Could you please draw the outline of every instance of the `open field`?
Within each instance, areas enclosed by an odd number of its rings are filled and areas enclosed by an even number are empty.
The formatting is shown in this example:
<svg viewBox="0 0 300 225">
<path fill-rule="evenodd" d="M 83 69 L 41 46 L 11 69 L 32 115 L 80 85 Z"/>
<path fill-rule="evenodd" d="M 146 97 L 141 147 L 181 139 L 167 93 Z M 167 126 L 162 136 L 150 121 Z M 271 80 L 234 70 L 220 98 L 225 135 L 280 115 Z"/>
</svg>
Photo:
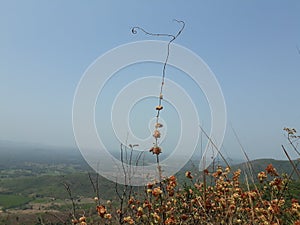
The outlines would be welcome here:
<svg viewBox="0 0 300 225">
<path fill-rule="evenodd" d="M 3 208 L 12 208 L 24 205 L 31 201 L 32 199 L 32 198 L 25 196 L 20 195 L 16 195 L 10 194 L 11 195 L 4 194 L 0 194 L 0 200 L 2 209 Z"/>
</svg>

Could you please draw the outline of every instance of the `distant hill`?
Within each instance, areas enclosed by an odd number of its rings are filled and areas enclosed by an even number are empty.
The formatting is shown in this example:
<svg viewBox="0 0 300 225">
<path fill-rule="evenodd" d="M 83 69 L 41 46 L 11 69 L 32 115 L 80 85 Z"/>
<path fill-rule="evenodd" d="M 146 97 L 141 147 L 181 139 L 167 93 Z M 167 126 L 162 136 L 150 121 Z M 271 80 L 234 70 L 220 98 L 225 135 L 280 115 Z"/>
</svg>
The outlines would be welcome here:
<svg viewBox="0 0 300 225">
<path fill-rule="evenodd" d="M 255 180 L 257 178 L 257 174 L 262 171 L 265 171 L 266 167 L 270 164 L 272 164 L 276 169 L 280 176 L 284 173 L 290 175 L 293 171 L 293 167 L 289 161 L 287 160 L 264 159 L 257 159 L 249 162 L 240 162 L 243 160 L 230 160 L 232 161 L 227 160 L 230 165 L 231 169 L 231 171 L 235 171 L 239 169 L 243 170 L 242 171 L 241 178 L 244 179 L 244 177 L 245 173 L 246 173 L 248 177 L 252 174 Z M 187 171 L 191 171 L 195 174 L 201 175 L 200 174 L 198 168 L 199 164 L 198 160 L 193 159 L 188 162 L 182 169 L 178 174 L 180 177 L 184 177 L 184 173 Z M 209 171 L 213 171 L 220 165 L 225 169 L 226 165 L 223 161 L 219 160 L 212 163 L 208 169 Z M 297 160 L 293 160 L 294 164 L 297 165 L 298 170 L 300 170 L 300 164 L 299 159 Z M 299 179 L 294 171 L 292 177 L 292 178 L 296 180 Z M 249 168 L 251 168 L 251 173 L 249 169 Z"/>
<path fill-rule="evenodd" d="M 294 169 L 290 162 L 287 160 L 264 159 L 263 159 L 258 159 L 247 162 L 246 162 L 238 164 L 232 166 L 232 169 L 235 170 L 240 169 L 244 171 L 247 171 L 249 167 L 250 164 L 252 169 L 253 174 L 255 177 L 256 179 L 257 174 L 262 171 L 265 171 L 266 167 L 270 164 L 272 164 L 274 168 L 276 168 L 277 171 L 280 175 L 284 173 L 290 175 Z M 297 165 L 297 169 L 300 170 L 300 165 L 299 161 L 300 159 L 296 160 L 293 160 L 293 162 L 296 166 Z M 292 178 L 297 179 L 298 178 L 299 179 L 294 172 Z"/>
<path fill-rule="evenodd" d="M 74 164 L 74 163 L 83 165 L 86 164 L 80 152 L 77 148 L 61 148 L 50 146 L 34 144 L 26 143 L 18 143 L 7 141 L 0 141 L 0 169 L 17 168 L 22 167 L 29 162 L 32 163 L 55 164 L 63 163 L 68 164 Z"/>
</svg>

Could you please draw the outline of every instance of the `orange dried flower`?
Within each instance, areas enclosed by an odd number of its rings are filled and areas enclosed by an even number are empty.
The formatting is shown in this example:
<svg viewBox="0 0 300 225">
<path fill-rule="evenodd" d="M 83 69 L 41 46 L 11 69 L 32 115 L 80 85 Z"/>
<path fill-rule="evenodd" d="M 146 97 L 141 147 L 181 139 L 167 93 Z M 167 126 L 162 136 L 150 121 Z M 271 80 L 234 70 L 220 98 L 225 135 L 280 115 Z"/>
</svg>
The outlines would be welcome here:
<svg viewBox="0 0 300 225">
<path fill-rule="evenodd" d="M 97 211 L 99 216 L 103 218 L 106 213 L 106 210 L 105 206 L 101 205 L 99 206 L 97 206 Z"/>
<path fill-rule="evenodd" d="M 76 219 L 73 219 L 71 220 L 72 224 L 76 224 L 80 222 Z"/>
<path fill-rule="evenodd" d="M 278 174 L 276 170 L 273 166 L 274 165 L 270 164 L 265 168 L 267 169 L 265 169 L 267 173 L 273 176 L 278 176 Z"/>
<path fill-rule="evenodd" d="M 128 201 L 128 203 L 129 205 L 134 203 L 134 198 L 132 196 Z"/>
<path fill-rule="evenodd" d="M 153 134 L 153 137 L 156 138 L 156 139 L 161 137 L 161 133 L 157 130 L 155 130 Z"/>
<path fill-rule="evenodd" d="M 155 221 L 155 223 L 160 223 L 161 219 L 159 215 L 155 212 L 155 214 L 154 212 L 152 216 L 154 217 Z"/>
<path fill-rule="evenodd" d="M 108 213 L 104 215 L 104 218 L 109 219 L 113 218 L 112 217 L 112 215 Z"/>
<path fill-rule="evenodd" d="M 159 111 L 163 109 L 163 106 L 161 105 L 157 106 L 156 105 L 156 110 L 158 110 Z"/>
<path fill-rule="evenodd" d="M 298 220 L 294 222 L 294 225 L 300 225 L 300 220 Z"/>
<path fill-rule="evenodd" d="M 158 188 L 154 188 L 152 191 L 152 195 L 156 197 L 160 195 L 161 193 L 162 195 L 162 189 L 161 191 L 160 187 L 156 187 Z"/>
<path fill-rule="evenodd" d="M 162 128 L 163 126 L 164 125 L 160 123 L 156 123 L 155 126 L 155 128 Z"/>
<path fill-rule="evenodd" d="M 147 185 L 148 190 L 149 189 L 152 189 L 153 185 L 154 184 L 149 182 Z"/>
<path fill-rule="evenodd" d="M 138 207 L 137 212 L 137 216 L 140 217 L 143 215 L 143 208 L 142 207 Z"/>
<path fill-rule="evenodd" d="M 190 171 L 187 171 L 185 174 L 186 177 L 190 179 L 194 178 L 193 177 Z"/>
<path fill-rule="evenodd" d="M 147 207 L 150 211 L 152 207 L 151 202 L 150 204 L 148 200 L 145 200 L 143 204 L 143 207 L 146 208 Z"/>
<path fill-rule="evenodd" d="M 204 172 L 204 174 L 208 175 L 209 173 L 208 169 L 206 169 L 202 172 Z"/>
<path fill-rule="evenodd" d="M 266 173 L 262 171 L 263 172 L 258 173 L 258 178 L 261 183 L 263 180 L 267 178 L 267 177 Z"/>
<path fill-rule="evenodd" d="M 150 152 L 152 152 L 154 154 L 159 155 L 161 152 L 161 148 L 157 146 L 156 147 L 152 147 L 150 150 Z"/>
<path fill-rule="evenodd" d="M 174 217 L 169 217 L 171 218 L 167 218 L 165 221 L 165 224 L 167 225 L 171 225 L 176 224 L 175 219 L 174 221 Z"/>
<path fill-rule="evenodd" d="M 79 222 L 86 222 L 86 218 L 87 217 L 83 216 L 79 218 Z"/>
<path fill-rule="evenodd" d="M 169 181 L 174 182 L 176 182 L 176 177 L 173 175 L 169 177 Z"/>
<path fill-rule="evenodd" d="M 124 217 L 123 221 L 129 224 L 134 224 L 134 220 L 130 217 L 132 216 L 126 216 L 128 217 Z"/>
</svg>

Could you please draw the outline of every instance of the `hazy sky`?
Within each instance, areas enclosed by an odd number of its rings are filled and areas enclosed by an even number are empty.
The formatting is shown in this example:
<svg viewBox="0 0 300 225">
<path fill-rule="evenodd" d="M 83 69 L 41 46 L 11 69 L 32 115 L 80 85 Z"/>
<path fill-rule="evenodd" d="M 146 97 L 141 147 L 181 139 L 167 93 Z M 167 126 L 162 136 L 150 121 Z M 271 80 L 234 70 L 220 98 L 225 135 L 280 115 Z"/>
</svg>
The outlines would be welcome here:
<svg viewBox="0 0 300 225">
<path fill-rule="evenodd" d="M 232 133 L 230 123 L 234 127 L 245 149 L 251 158 L 267 157 L 272 158 L 284 158 L 280 145 L 286 144 L 282 129 L 286 126 L 294 127 L 300 129 L 300 111 L 299 96 L 300 74 L 300 55 L 297 50 L 297 45 L 300 46 L 300 2 L 296 0 L 292 1 L 279 1 L 275 0 L 223 1 L 139 1 L 63 1 L 55 0 L 51 1 L 29 0 L 25 1 L 1 0 L 0 8 L 0 140 L 9 140 L 19 142 L 29 142 L 62 146 L 76 146 L 72 129 L 72 106 L 75 90 L 84 72 L 94 60 L 109 50 L 122 44 L 145 39 L 154 39 L 141 34 L 132 35 L 130 29 L 134 26 L 140 26 L 152 32 L 169 33 L 176 33 L 179 25 L 171 21 L 177 19 L 185 21 L 186 26 L 182 34 L 175 42 L 193 51 L 205 61 L 214 73 L 222 89 L 226 103 L 228 120 L 228 125 L 224 145 L 224 151 L 227 156 L 235 158 L 240 152 L 237 142 Z M 139 116 L 139 107 L 144 112 L 143 105 L 135 107 L 135 117 Z M 184 86 L 188 90 L 189 82 L 185 81 Z M 97 107 L 100 111 L 102 106 L 100 101 Z M 175 114 L 169 118 L 177 118 Z M 167 126 L 170 129 L 171 120 Z M 114 90 L 121 87 L 117 85 Z M 137 126 L 137 130 L 142 128 Z"/>
</svg>

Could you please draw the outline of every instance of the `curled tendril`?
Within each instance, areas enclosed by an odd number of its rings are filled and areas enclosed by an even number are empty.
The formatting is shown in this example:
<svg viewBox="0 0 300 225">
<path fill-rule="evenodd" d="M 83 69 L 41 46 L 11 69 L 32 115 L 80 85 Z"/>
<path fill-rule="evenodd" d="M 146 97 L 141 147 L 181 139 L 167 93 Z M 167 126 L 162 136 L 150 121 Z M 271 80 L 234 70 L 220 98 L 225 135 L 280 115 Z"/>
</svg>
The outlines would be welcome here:
<svg viewBox="0 0 300 225">
<path fill-rule="evenodd" d="M 137 34 L 137 31 L 138 27 L 133 27 L 131 30 L 131 31 L 133 34 Z"/>
<path fill-rule="evenodd" d="M 144 33 L 144 34 L 152 36 L 160 36 L 171 37 L 171 38 L 170 42 L 174 41 L 181 33 L 183 30 L 185 26 L 185 25 L 184 21 L 181 21 L 179 20 L 174 19 L 172 20 L 178 23 L 181 23 L 182 25 L 181 29 L 180 29 L 176 35 L 169 34 L 157 33 L 153 33 L 149 32 L 142 28 L 138 26 L 133 27 L 131 30 L 131 31 L 133 34 L 137 34 L 139 29 L 141 31 Z"/>
<path fill-rule="evenodd" d="M 153 33 L 151 33 L 140 27 L 136 26 L 137 27 L 133 27 L 131 31 L 132 31 L 133 34 L 137 34 L 138 32 L 138 30 L 140 30 L 147 35 L 152 36 L 163 36 L 172 37 L 172 39 L 176 37 L 175 36 L 170 34 Z"/>
<path fill-rule="evenodd" d="M 162 90 L 164 82 L 165 77 L 165 73 L 166 67 L 168 60 L 170 52 L 170 45 L 182 32 L 185 26 L 185 22 L 180 20 L 174 19 L 173 20 L 173 21 L 181 24 L 182 26 L 180 30 L 178 31 L 176 35 L 168 34 L 157 33 L 153 33 L 149 32 L 142 28 L 138 26 L 133 27 L 131 30 L 131 31 L 133 34 L 137 34 L 139 29 L 141 31 L 144 33 L 144 34 L 152 36 L 158 36 L 171 37 L 171 39 L 168 43 L 167 48 L 167 53 L 165 61 L 163 68 L 162 77 L 162 83 L 161 88 L 160 95 L 162 95 Z M 161 102 L 161 98 L 159 102 L 160 104 Z"/>
</svg>

